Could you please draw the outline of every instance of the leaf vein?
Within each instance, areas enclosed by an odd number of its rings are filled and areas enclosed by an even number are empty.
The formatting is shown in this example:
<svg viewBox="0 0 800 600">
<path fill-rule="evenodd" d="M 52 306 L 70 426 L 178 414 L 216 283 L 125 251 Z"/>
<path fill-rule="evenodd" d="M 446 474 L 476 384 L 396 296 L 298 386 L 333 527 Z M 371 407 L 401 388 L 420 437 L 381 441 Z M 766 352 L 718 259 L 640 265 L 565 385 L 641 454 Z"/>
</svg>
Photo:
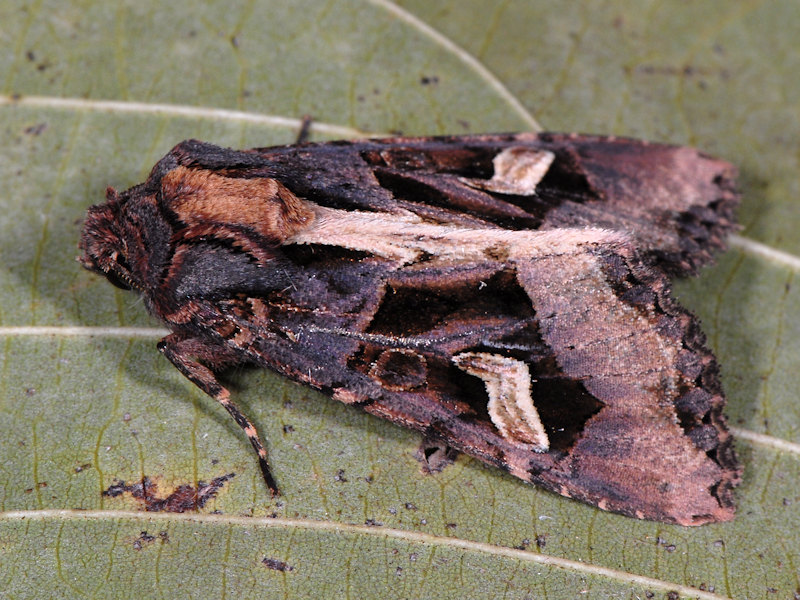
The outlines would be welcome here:
<svg viewBox="0 0 800 600">
<path fill-rule="evenodd" d="M 335 533 L 347 533 L 374 537 L 379 536 L 435 547 L 456 549 L 549 566 L 593 576 L 598 576 L 666 591 L 676 591 L 680 594 L 704 600 L 724 600 L 726 597 L 681 584 L 611 568 L 570 559 L 469 540 L 439 536 L 427 533 L 382 527 L 313 520 L 245 517 L 231 515 L 203 514 L 152 513 L 125 511 L 51 509 L 34 511 L 9 511 L 0 513 L 0 521 L 25 521 L 56 519 L 94 521 L 127 519 L 148 522 L 152 521 L 213 523 L 269 529 L 302 529 Z"/>
</svg>

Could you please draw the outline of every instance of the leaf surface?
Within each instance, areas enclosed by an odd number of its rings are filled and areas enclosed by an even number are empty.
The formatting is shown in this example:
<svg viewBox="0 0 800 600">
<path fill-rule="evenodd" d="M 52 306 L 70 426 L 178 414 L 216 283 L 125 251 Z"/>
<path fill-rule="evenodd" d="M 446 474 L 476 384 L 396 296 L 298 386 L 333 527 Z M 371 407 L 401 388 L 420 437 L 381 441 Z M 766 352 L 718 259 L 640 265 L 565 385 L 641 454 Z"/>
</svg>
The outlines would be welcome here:
<svg viewBox="0 0 800 600">
<path fill-rule="evenodd" d="M 800 587 L 800 407 L 800 297 L 795 279 L 800 267 L 798 48 L 790 26 L 793 2 L 600 3 L 364 1 L 224 2 L 0 2 L 0 125 L 5 143 L 0 150 L 0 512 L 0 597 L 209 597 L 609 598 L 668 597 L 791 598 Z M 283 497 L 270 501 L 247 443 L 225 412 L 187 383 L 154 348 L 160 333 L 140 301 L 79 268 L 74 259 L 85 208 L 102 200 L 106 185 L 124 188 L 143 180 L 154 162 L 180 140 L 193 137 L 237 148 L 292 142 L 304 114 L 315 117 L 315 140 L 399 131 L 415 135 L 531 129 L 606 132 L 695 145 L 740 165 L 744 200 L 740 215 L 744 228 L 717 265 L 677 287 L 682 300 L 699 314 L 721 365 L 744 472 L 735 522 L 691 529 L 626 519 L 544 492 L 464 457 L 438 475 L 423 476 L 414 457 L 419 437 L 262 371 L 234 373 L 234 396 L 266 436 Z M 235 472 L 198 514 L 147 513 L 130 493 L 111 498 L 101 493 L 116 481 L 152 480 L 159 494 Z"/>
</svg>

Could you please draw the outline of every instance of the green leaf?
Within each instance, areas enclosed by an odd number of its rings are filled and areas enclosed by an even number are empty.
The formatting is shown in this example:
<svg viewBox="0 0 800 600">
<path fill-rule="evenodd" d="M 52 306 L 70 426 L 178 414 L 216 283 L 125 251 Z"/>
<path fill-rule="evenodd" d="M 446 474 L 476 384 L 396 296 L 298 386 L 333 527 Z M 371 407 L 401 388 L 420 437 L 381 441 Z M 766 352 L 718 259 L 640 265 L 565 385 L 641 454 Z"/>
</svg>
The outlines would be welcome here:
<svg viewBox="0 0 800 600">
<path fill-rule="evenodd" d="M 792 23 L 794 2 L 573 2 L 277 1 L 175 3 L 0 0 L 0 122 L 6 143 L 0 149 L 0 359 L 0 597 L 203 597 L 614 598 L 667 597 L 791 598 L 800 585 L 800 405 L 795 401 L 800 377 L 800 299 L 794 279 L 800 267 L 798 49 Z M 678 287 L 682 300 L 699 314 L 720 361 L 745 473 L 735 522 L 689 529 L 621 518 L 537 489 L 462 456 L 440 475 L 423 476 L 415 459 L 418 435 L 354 410 L 264 371 L 235 373 L 234 396 L 266 436 L 283 497 L 270 501 L 247 442 L 224 411 L 190 385 L 154 350 L 159 334 L 140 301 L 79 268 L 74 259 L 84 209 L 102 200 L 106 185 L 124 188 L 142 180 L 154 162 L 181 139 L 192 137 L 239 148 L 290 142 L 304 114 L 315 117 L 315 139 L 355 136 L 360 132 L 453 133 L 531 129 L 537 121 L 548 129 L 604 132 L 698 145 L 741 166 L 744 228 L 717 265 Z M 161 492 L 235 472 L 201 512 L 148 514 L 131 495 L 102 496 L 113 481 L 151 479 Z"/>
</svg>

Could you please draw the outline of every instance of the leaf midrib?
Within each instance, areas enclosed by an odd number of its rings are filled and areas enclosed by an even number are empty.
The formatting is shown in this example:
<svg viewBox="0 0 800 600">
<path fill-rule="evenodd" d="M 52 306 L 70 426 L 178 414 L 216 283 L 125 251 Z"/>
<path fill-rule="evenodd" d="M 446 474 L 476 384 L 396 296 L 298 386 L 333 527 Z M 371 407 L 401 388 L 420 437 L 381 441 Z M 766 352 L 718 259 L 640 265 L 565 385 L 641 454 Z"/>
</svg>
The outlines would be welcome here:
<svg viewBox="0 0 800 600">
<path fill-rule="evenodd" d="M 0 522 L 61 520 L 65 521 L 117 521 L 124 520 L 210 523 L 273 529 L 300 529 L 390 538 L 428 546 L 446 547 L 544 565 L 594 576 L 599 576 L 667 591 L 676 591 L 681 594 L 705 600 L 723 600 L 727 598 L 688 586 L 580 561 L 459 538 L 439 536 L 411 530 L 398 529 L 381 526 L 372 526 L 313 520 L 263 517 L 248 517 L 203 513 L 162 513 L 110 510 L 43 509 L 0 512 Z"/>
</svg>

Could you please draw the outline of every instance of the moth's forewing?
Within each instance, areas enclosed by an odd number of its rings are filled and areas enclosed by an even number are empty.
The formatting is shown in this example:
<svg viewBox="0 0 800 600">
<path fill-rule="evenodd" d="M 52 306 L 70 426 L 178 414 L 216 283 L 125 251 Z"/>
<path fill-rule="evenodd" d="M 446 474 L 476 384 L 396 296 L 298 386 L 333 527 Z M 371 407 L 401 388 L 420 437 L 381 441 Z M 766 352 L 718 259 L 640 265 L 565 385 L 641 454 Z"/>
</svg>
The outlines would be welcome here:
<svg viewBox="0 0 800 600">
<path fill-rule="evenodd" d="M 721 409 L 724 403 L 714 360 L 693 317 L 671 299 L 665 273 L 685 273 L 706 262 L 732 226 L 734 168 L 691 149 L 620 139 L 552 134 L 387 139 L 234 151 L 192 141 L 182 143 L 156 165 L 147 183 L 119 195 L 113 234 L 130 245 L 147 238 L 141 228 L 170 229 L 169 248 L 151 248 L 147 276 L 163 273 L 156 285 L 145 287 L 148 305 L 211 370 L 237 362 L 255 362 L 403 426 L 412 427 L 525 480 L 603 508 L 634 516 L 690 525 L 730 519 L 739 470 Z M 87 230 L 83 263 L 99 270 L 97 259 L 107 238 Z M 171 359 L 186 370 L 189 358 L 175 347 Z M 138 204 L 157 215 L 137 222 Z M 215 380 L 197 383 L 217 397 Z"/>
</svg>

